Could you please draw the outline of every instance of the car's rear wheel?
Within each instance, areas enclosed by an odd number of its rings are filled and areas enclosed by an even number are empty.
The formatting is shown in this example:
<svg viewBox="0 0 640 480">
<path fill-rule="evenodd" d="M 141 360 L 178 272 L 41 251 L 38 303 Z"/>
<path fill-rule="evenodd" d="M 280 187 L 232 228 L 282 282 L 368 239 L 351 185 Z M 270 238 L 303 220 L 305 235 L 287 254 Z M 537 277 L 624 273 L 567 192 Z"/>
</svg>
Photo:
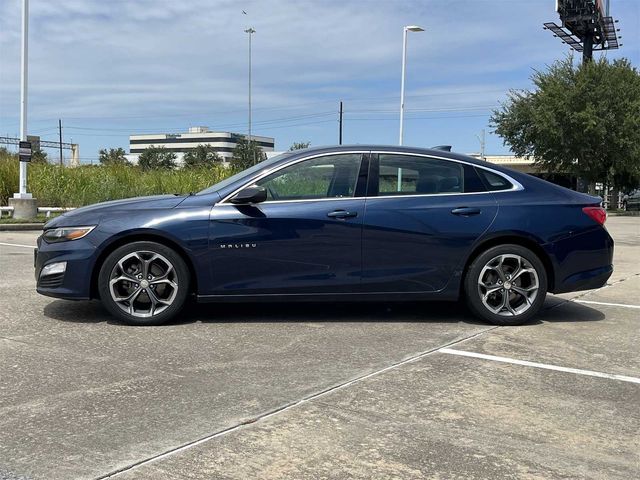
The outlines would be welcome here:
<svg viewBox="0 0 640 480">
<path fill-rule="evenodd" d="M 515 244 L 506 244 L 490 248 L 477 256 L 468 268 L 464 283 L 466 299 L 471 311 L 484 320 L 497 325 L 520 325 L 531 319 L 540 309 L 544 302 L 547 290 L 547 276 L 544 266 L 539 258 L 531 250 Z"/>
<path fill-rule="evenodd" d="M 101 266 L 98 281 L 98 290 L 104 306 L 116 317 L 131 325 L 156 325 L 164 323 L 174 317 L 181 309 L 188 295 L 190 278 L 188 268 L 180 255 L 170 248 L 156 242 L 138 241 L 118 248 L 109 255 Z"/>
</svg>

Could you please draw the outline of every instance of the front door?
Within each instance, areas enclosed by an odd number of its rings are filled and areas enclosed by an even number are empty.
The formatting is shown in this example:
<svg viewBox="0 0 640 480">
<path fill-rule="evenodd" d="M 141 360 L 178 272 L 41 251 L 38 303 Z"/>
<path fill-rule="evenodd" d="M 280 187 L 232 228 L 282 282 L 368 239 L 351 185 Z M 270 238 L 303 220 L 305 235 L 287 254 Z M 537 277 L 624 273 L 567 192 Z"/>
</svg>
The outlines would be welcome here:
<svg viewBox="0 0 640 480">
<path fill-rule="evenodd" d="M 223 202 L 212 208 L 210 235 L 211 285 L 203 293 L 211 295 L 230 295 L 336 293 L 354 291 L 360 283 L 361 269 L 361 247 L 367 165 L 362 165 L 364 153 L 339 153 L 305 159 L 286 166 L 252 183 L 266 188 L 268 193 L 267 201 L 258 204 L 241 206 Z"/>
<path fill-rule="evenodd" d="M 363 231 L 363 290 L 369 292 L 435 292 L 443 289 L 467 256 L 477 238 L 488 229 L 497 213 L 497 205 L 492 194 L 486 191 L 473 166 L 454 161 L 404 154 L 380 153 L 371 157 L 371 175 Z"/>
</svg>

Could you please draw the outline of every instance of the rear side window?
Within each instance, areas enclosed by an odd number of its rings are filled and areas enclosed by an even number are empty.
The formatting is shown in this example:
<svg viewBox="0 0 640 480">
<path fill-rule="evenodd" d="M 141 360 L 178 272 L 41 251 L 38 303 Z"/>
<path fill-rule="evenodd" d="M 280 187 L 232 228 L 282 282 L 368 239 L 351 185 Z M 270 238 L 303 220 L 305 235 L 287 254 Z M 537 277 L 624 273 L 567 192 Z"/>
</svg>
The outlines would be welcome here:
<svg viewBox="0 0 640 480">
<path fill-rule="evenodd" d="M 447 194 L 465 193 L 487 191 L 474 168 L 462 163 L 432 158 L 395 154 L 380 154 L 379 158 L 377 191 L 379 196 Z"/>
<path fill-rule="evenodd" d="M 486 186 L 489 191 L 495 191 L 508 190 L 514 187 L 513 186 L 512 183 L 505 178 L 499 175 L 484 169 L 480 168 L 476 170 L 483 180 Z"/>
</svg>

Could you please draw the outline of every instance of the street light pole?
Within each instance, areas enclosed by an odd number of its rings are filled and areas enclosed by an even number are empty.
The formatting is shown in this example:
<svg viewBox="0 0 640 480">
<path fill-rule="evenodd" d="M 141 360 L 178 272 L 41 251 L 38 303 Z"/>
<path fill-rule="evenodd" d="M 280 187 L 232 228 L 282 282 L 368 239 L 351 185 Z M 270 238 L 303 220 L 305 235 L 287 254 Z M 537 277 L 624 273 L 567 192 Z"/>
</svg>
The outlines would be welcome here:
<svg viewBox="0 0 640 480">
<path fill-rule="evenodd" d="M 248 53 L 248 118 L 248 136 L 249 148 L 251 148 L 252 132 L 252 35 L 257 31 L 251 27 L 245 30 L 248 35 L 248 46 L 249 44 Z M 254 164 L 256 163 L 255 154 L 254 156 Z"/>
<path fill-rule="evenodd" d="M 414 32 L 420 32 L 425 30 L 417 25 L 413 25 L 411 26 L 405 26 L 403 29 L 403 39 L 402 62 L 401 85 L 400 113 L 400 122 L 399 141 L 399 145 L 403 145 L 403 133 L 404 111 L 405 80 L 406 70 L 406 59 L 407 39 L 407 35 L 409 31 Z"/>
<path fill-rule="evenodd" d="M 22 5 L 22 31 L 21 54 L 21 92 L 20 97 L 21 101 L 20 124 L 20 141 L 27 141 L 27 98 L 28 76 L 28 25 L 29 9 L 28 0 L 23 0 Z M 14 194 L 14 198 L 32 198 L 31 194 L 27 193 L 27 162 L 21 161 L 19 171 L 19 192 Z"/>
</svg>

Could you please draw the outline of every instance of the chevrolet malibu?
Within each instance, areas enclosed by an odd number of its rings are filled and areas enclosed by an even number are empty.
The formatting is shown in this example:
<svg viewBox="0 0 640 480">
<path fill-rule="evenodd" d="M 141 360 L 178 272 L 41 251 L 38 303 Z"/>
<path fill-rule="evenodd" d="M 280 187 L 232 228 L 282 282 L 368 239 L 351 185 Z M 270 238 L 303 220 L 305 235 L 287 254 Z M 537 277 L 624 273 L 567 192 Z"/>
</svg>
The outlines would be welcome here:
<svg viewBox="0 0 640 480">
<path fill-rule="evenodd" d="M 35 254 L 37 291 L 44 295 L 72 300 L 100 299 L 109 312 L 126 323 L 138 325 L 160 324 L 176 317 L 189 296 L 200 302 L 329 301 L 411 301 L 464 299 L 473 314 L 496 325 L 518 325 L 530 320 L 540 309 L 548 292 L 558 293 L 602 287 L 612 273 L 613 241 L 604 226 L 606 215 L 599 198 L 569 190 L 528 175 L 444 150 L 359 145 L 308 149 L 276 156 L 195 194 L 154 196 L 107 202 L 73 210 L 47 223 Z"/>
</svg>

